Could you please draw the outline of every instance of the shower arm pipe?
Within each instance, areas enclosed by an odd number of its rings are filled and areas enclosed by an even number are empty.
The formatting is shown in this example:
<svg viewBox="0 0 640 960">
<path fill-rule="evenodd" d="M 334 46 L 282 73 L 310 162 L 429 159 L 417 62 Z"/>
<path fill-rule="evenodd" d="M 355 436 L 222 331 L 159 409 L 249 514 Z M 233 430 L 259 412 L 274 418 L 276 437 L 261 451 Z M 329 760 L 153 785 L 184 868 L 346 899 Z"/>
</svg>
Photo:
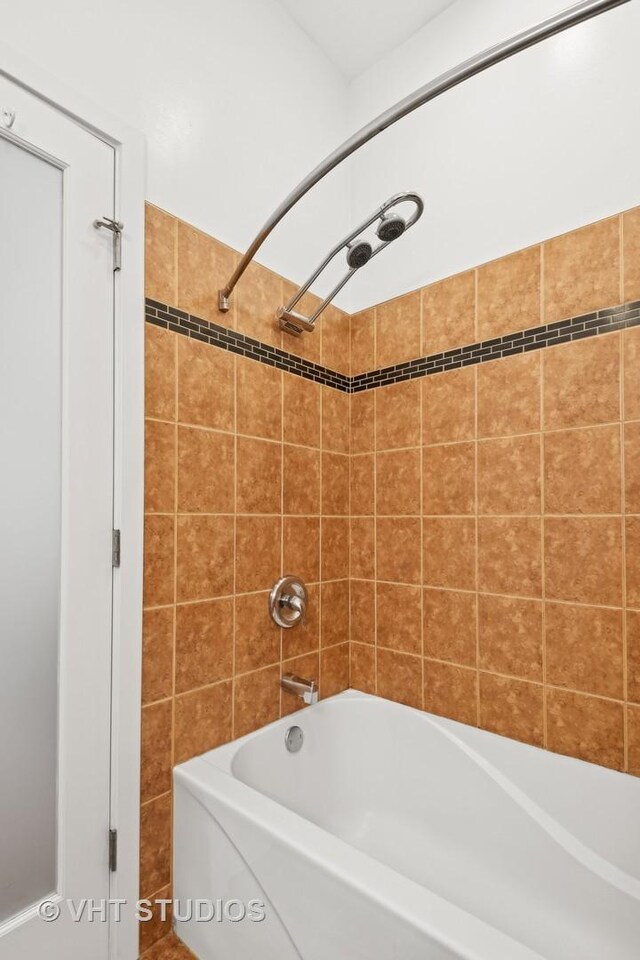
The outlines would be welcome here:
<svg viewBox="0 0 640 960">
<path fill-rule="evenodd" d="M 352 241 L 379 219 L 389 210 L 402 203 L 409 202 L 415 204 L 416 209 L 406 222 L 405 232 L 411 228 L 420 218 L 424 209 L 423 199 L 417 193 L 408 192 L 394 195 L 382 205 L 368 218 L 332 249 L 303 285 L 299 288 L 283 309 L 284 314 L 290 313 L 304 295 L 323 272 L 332 260 Z M 346 284 L 351 277 L 360 267 L 352 267 L 322 302 L 316 308 L 308 319 L 309 327 L 306 329 L 312 329 L 314 322 L 336 295 Z M 394 241 L 390 240 L 382 242 L 376 246 L 371 255 L 370 260 Z"/>
<path fill-rule="evenodd" d="M 255 255 L 276 226 L 307 192 L 343 161 L 376 136 L 423 105 L 495 65 L 549 38 L 625 3 L 630 0 L 583 0 L 569 8 L 489 48 L 440 75 L 401 100 L 358 131 L 328 156 L 301 181 L 272 214 L 250 245 L 224 288 L 219 291 L 219 309 L 223 312 L 229 311 L 229 297 Z"/>
</svg>

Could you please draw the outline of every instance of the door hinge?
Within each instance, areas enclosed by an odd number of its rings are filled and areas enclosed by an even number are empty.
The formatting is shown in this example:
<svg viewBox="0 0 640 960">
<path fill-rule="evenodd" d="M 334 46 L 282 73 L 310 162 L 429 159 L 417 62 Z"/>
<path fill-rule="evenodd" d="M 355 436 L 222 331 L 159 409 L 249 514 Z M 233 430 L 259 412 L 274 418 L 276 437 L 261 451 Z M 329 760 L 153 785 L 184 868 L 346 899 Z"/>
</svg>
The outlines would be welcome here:
<svg viewBox="0 0 640 960">
<path fill-rule="evenodd" d="M 122 245 L 121 240 L 124 227 L 123 223 L 114 219 L 105 216 L 101 219 L 96 219 L 93 224 L 96 229 L 100 229 L 104 228 L 112 232 L 113 242 L 113 268 L 114 272 L 121 270 L 121 249 Z"/>
<path fill-rule="evenodd" d="M 118 529 L 113 529 L 112 534 L 112 567 L 120 567 L 121 557 L 121 531 Z"/>
<path fill-rule="evenodd" d="M 116 829 L 109 829 L 109 871 L 114 873 L 117 869 L 118 834 Z"/>
</svg>

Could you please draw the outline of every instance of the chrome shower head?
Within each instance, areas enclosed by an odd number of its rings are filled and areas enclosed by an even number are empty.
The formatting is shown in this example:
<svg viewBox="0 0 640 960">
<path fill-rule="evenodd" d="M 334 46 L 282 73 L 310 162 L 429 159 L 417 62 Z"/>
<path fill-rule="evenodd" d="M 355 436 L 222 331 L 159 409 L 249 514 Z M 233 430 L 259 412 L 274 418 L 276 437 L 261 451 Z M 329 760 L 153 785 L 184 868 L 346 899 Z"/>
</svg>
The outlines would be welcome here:
<svg viewBox="0 0 640 960">
<path fill-rule="evenodd" d="M 399 215 L 395 213 L 389 213 L 382 216 L 376 232 L 379 239 L 385 243 L 390 242 L 402 236 L 406 229 L 406 221 Z"/>
<path fill-rule="evenodd" d="M 347 263 L 350 268 L 357 269 L 365 265 L 371 258 L 373 251 L 371 244 L 363 240 L 357 240 L 348 244 L 347 251 Z"/>
<path fill-rule="evenodd" d="M 277 311 L 276 316 L 281 329 L 294 336 L 300 336 L 304 330 L 310 332 L 315 329 L 316 320 L 358 270 L 412 227 L 422 216 L 425 204 L 416 192 L 403 192 L 393 196 L 377 209 L 373 214 L 332 249 L 304 284 L 300 286 L 287 303 Z M 345 250 L 349 269 L 336 284 L 333 289 L 315 308 L 308 317 L 294 310 L 297 304 L 333 260 Z M 396 213 L 393 208 L 404 202 L 413 203 L 414 211 L 406 219 Z M 363 234 L 370 228 L 375 228 L 379 242 L 365 240 Z"/>
</svg>

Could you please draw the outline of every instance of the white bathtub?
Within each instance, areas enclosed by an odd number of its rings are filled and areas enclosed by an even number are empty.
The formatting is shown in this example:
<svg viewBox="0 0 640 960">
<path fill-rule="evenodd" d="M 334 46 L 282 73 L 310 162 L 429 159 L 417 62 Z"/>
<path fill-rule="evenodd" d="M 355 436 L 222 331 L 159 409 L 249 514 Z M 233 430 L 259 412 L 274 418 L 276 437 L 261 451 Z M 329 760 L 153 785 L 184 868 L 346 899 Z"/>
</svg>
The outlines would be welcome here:
<svg viewBox="0 0 640 960">
<path fill-rule="evenodd" d="M 640 780 L 548 752 L 351 690 L 175 768 L 175 844 L 174 899 L 264 901 L 267 918 L 262 922 L 181 922 L 176 932 L 201 960 L 451 960 L 637 960 L 640 955 Z M 285 750 L 284 733 L 294 723 L 303 729 L 304 745 L 298 754 Z"/>
</svg>

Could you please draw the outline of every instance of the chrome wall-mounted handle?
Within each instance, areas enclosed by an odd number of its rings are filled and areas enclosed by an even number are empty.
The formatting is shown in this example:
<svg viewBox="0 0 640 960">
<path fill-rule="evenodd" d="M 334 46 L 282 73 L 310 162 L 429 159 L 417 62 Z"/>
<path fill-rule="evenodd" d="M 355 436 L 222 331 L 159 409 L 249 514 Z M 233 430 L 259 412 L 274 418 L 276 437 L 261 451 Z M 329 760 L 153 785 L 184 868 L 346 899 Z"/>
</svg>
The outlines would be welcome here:
<svg viewBox="0 0 640 960">
<path fill-rule="evenodd" d="M 288 575 L 279 579 L 274 585 L 269 596 L 269 609 L 271 617 L 278 626 L 287 629 L 303 623 L 305 618 L 308 599 L 307 591 L 303 582 L 295 576 Z"/>
</svg>

